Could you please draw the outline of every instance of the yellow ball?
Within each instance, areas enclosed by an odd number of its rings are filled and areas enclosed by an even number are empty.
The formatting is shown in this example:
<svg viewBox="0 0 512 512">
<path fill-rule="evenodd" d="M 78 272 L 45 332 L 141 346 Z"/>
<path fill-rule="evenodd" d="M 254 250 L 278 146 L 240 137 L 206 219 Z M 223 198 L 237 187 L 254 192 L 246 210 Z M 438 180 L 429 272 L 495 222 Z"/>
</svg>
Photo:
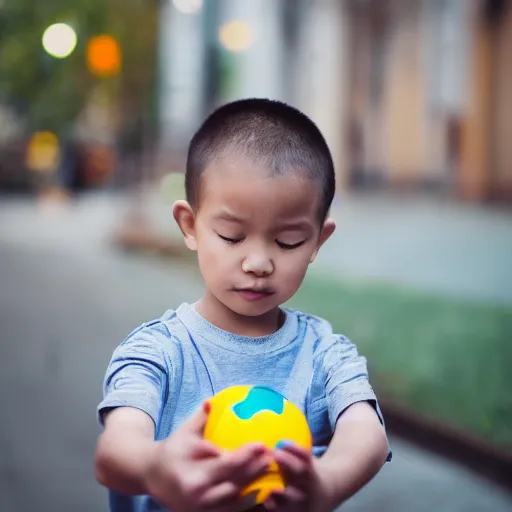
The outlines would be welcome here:
<svg viewBox="0 0 512 512">
<path fill-rule="evenodd" d="M 221 391 L 209 400 L 211 407 L 203 437 L 222 449 L 235 450 L 249 442 L 260 442 L 270 449 L 274 449 L 280 441 L 290 441 L 307 450 L 312 450 L 312 438 L 306 418 L 299 408 L 280 394 L 266 387 L 244 385 L 246 386 L 232 386 Z M 273 491 L 285 489 L 285 482 L 276 462 L 274 462 L 267 473 L 247 486 L 241 493 L 242 507 L 247 508 L 263 503 Z"/>
</svg>

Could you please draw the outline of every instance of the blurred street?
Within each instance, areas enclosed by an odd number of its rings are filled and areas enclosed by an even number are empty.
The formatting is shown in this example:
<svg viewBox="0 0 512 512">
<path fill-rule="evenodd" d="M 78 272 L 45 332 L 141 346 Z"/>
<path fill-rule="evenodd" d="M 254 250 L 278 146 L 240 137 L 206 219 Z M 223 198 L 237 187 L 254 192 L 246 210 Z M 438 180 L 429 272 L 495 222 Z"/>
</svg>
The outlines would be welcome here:
<svg viewBox="0 0 512 512">
<path fill-rule="evenodd" d="M 94 481 L 92 462 L 96 435 L 99 431 L 94 409 L 100 399 L 103 374 L 112 350 L 134 327 L 185 301 L 193 301 L 200 295 L 202 285 L 195 272 L 185 266 L 118 252 L 110 243 L 109 238 L 126 206 L 123 198 L 99 194 L 90 196 L 70 205 L 42 207 L 26 200 L 2 198 L 0 202 L 0 324 L 2 328 L 0 351 L 0 405 L 2 412 L 0 431 L 0 511 L 19 512 L 72 510 L 77 511 L 107 511 L 106 493 Z M 372 512 L 376 510 L 395 512 L 445 511 L 450 512 L 512 512 L 512 498 L 500 489 L 456 466 L 393 438 L 394 459 L 371 484 L 342 509 L 347 511 Z"/>
</svg>

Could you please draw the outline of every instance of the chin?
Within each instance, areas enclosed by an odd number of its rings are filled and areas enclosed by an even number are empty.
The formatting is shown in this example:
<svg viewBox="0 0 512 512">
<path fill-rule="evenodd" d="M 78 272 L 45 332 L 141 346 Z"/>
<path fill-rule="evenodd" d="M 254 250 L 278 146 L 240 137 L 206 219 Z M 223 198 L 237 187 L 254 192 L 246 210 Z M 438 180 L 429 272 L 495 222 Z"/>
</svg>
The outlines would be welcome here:
<svg viewBox="0 0 512 512">
<path fill-rule="evenodd" d="M 237 307 L 231 308 L 234 312 L 240 315 L 250 317 L 257 317 L 262 316 L 268 313 L 278 306 L 266 307 L 265 308 L 259 307 L 260 308 L 253 306 L 249 305 L 245 307 Z"/>
<path fill-rule="evenodd" d="M 253 303 L 241 303 L 237 301 L 226 301 L 224 304 L 225 306 L 235 313 L 242 316 L 253 317 L 257 317 L 265 315 L 279 306 L 279 304 L 271 303 L 273 304 Z"/>
</svg>

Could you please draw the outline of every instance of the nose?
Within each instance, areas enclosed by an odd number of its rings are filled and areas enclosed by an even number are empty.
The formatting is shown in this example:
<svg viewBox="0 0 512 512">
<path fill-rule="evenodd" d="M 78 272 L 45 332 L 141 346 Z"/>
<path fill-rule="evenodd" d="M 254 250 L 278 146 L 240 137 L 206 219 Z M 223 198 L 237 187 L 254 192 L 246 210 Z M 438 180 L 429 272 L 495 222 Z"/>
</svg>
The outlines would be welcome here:
<svg viewBox="0 0 512 512">
<path fill-rule="evenodd" d="M 253 251 L 245 257 L 242 263 L 242 270 L 246 273 L 251 273 L 259 277 L 263 277 L 268 275 L 272 273 L 274 269 L 274 266 L 271 258 L 264 251 L 260 250 L 261 251 Z"/>
</svg>

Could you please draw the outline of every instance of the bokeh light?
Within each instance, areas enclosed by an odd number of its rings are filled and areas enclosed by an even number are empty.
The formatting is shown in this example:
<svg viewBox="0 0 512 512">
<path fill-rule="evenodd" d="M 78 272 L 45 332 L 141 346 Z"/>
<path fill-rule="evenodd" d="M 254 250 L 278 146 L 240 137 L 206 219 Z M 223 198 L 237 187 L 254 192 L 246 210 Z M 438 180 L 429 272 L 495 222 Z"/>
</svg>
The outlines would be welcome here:
<svg viewBox="0 0 512 512">
<path fill-rule="evenodd" d="M 77 44 L 77 37 L 76 33 L 72 27 L 64 23 L 57 23 L 48 27 L 44 32 L 42 38 L 42 44 L 45 51 L 52 56 L 60 59 L 68 57 L 74 50 Z"/>
<path fill-rule="evenodd" d="M 247 50 L 254 43 L 254 36 L 253 31 L 248 22 L 241 20 L 231 20 L 222 26 L 219 31 L 219 41 L 226 50 L 233 52 L 242 52 Z"/>
<path fill-rule="evenodd" d="M 202 8 L 203 2 L 202 0 L 173 0 L 174 5 L 177 10 L 183 13 L 190 14 L 195 14 L 200 12 Z"/>
<path fill-rule="evenodd" d="M 87 46 L 87 64 L 90 71 L 93 75 L 101 77 L 112 76 L 119 74 L 121 66 L 121 49 L 117 41 L 110 35 L 104 34 L 93 37 L 89 40 Z"/>
<path fill-rule="evenodd" d="M 60 161 L 60 146 L 58 137 L 55 133 L 48 131 L 40 131 L 33 134 L 29 142 L 27 149 L 27 165 L 32 171 L 45 174 L 55 172 Z"/>
</svg>

